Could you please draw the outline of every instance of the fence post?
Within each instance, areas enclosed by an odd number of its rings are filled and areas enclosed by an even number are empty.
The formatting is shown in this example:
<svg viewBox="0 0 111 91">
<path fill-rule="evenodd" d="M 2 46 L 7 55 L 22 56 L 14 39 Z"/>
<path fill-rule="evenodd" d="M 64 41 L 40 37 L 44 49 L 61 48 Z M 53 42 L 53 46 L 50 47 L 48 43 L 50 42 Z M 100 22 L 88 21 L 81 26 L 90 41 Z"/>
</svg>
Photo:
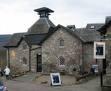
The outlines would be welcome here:
<svg viewBox="0 0 111 91">
<path fill-rule="evenodd" d="M 103 75 L 101 71 L 100 76 L 100 82 L 102 88 L 103 86 Z"/>
</svg>

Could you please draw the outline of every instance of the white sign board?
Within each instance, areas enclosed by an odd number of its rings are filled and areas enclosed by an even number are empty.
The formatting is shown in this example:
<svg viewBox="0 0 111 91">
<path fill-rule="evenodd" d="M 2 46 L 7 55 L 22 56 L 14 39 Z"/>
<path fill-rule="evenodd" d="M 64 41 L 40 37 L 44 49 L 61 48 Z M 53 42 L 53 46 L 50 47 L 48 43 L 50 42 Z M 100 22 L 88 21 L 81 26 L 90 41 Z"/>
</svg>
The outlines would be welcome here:
<svg viewBox="0 0 111 91">
<path fill-rule="evenodd" d="M 94 58 L 97 59 L 105 59 L 105 42 L 94 42 Z"/>
<path fill-rule="evenodd" d="M 56 86 L 61 85 L 61 83 L 60 74 L 58 73 L 50 73 L 51 80 L 51 84 L 52 86 Z"/>
</svg>

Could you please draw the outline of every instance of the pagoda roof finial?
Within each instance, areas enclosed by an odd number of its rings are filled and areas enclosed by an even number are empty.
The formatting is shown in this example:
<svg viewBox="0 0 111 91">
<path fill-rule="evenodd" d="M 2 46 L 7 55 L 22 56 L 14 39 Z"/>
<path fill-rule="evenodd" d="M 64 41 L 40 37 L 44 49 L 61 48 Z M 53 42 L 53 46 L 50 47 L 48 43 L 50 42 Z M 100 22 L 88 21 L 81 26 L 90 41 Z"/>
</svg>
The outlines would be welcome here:
<svg viewBox="0 0 111 91">
<path fill-rule="evenodd" d="M 36 13 L 37 11 L 40 16 L 40 18 L 44 17 L 49 18 L 47 17 L 51 14 L 49 13 L 53 13 L 54 11 L 46 7 L 44 7 L 40 8 L 34 10 Z"/>
</svg>

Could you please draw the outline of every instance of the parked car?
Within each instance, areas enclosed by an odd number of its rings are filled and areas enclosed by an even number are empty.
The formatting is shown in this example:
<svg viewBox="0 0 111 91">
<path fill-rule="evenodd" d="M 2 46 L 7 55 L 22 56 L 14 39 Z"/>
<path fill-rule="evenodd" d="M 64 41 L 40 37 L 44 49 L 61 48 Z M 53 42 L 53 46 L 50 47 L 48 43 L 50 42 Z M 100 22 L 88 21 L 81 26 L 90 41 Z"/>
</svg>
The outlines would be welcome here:
<svg viewBox="0 0 111 91">
<path fill-rule="evenodd" d="M 1 80 L 0 83 L 0 91 L 8 91 L 7 88 Z"/>
</svg>

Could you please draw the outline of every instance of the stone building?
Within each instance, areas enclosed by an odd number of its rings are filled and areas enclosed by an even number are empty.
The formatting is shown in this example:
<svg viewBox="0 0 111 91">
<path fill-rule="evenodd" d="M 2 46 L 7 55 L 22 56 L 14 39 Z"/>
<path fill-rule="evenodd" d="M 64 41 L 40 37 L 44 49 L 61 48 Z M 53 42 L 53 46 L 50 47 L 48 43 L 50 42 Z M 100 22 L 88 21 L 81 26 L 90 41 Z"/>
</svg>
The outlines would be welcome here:
<svg viewBox="0 0 111 91">
<path fill-rule="evenodd" d="M 104 58 L 103 62 L 103 69 L 107 69 L 105 68 L 110 66 L 110 71 L 111 69 L 111 16 L 109 16 L 107 17 L 106 18 L 105 24 L 98 30 L 100 32 L 101 36 L 101 41 L 105 42 L 106 46 L 105 60 Z"/>
<path fill-rule="evenodd" d="M 100 65 L 99 61 L 98 63 L 96 59 L 94 59 L 94 42 L 96 41 L 100 41 L 101 37 L 99 32 L 96 30 L 99 30 L 103 25 L 103 23 L 94 23 L 90 24 L 87 24 L 86 28 L 81 28 L 76 30 L 78 31 L 75 31 L 77 35 L 78 32 L 78 36 L 80 36 L 83 40 L 83 64 L 84 70 L 89 72 L 91 67 L 91 65 L 96 64 Z"/>
<path fill-rule="evenodd" d="M 75 26 L 74 25 L 70 25 L 66 27 L 59 25 L 55 26 L 50 20 L 49 17 L 50 13 L 53 13 L 54 11 L 48 8 L 44 7 L 42 8 L 36 9 L 33 11 L 38 12 L 39 16 L 40 14 L 40 19 L 36 22 L 29 28 L 27 32 L 23 33 L 14 33 L 10 40 L 5 47 L 6 48 L 7 48 L 8 55 L 8 59 L 7 62 L 9 67 L 10 65 L 10 68 L 15 67 L 19 69 L 21 71 L 26 71 L 41 72 L 45 73 L 54 72 L 64 72 L 69 74 L 73 74 L 76 71 L 80 71 L 80 70 L 89 72 L 90 70 L 91 65 L 95 63 L 96 61 L 93 57 L 93 45 L 94 41 L 99 41 L 100 39 L 100 34 L 97 30 L 104 25 L 100 23 L 91 24 L 87 24 L 86 28 L 75 28 Z"/>
</svg>

